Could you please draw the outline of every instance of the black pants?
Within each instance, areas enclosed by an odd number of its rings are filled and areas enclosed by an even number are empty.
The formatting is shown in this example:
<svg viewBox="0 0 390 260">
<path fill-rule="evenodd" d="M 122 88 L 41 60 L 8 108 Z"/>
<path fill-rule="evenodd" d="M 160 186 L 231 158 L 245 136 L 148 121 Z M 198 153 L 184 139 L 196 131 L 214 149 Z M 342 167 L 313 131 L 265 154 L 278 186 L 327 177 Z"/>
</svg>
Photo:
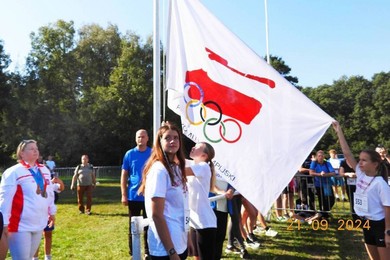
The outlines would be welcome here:
<svg viewBox="0 0 390 260">
<path fill-rule="evenodd" d="M 331 191 L 331 195 L 325 195 L 325 193 L 323 187 L 316 187 L 316 190 L 318 198 L 320 211 L 323 217 L 327 218 L 328 216 L 329 218 L 329 213 L 327 213 L 331 210 L 335 203 L 335 198 L 333 194 L 333 191 Z"/>
<path fill-rule="evenodd" d="M 347 193 L 350 204 L 350 210 L 352 214 L 352 218 L 354 221 L 358 219 L 359 218 L 356 214 L 354 208 L 354 193 L 356 190 L 356 185 L 348 185 L 347 183 L 346 187 L 347 189 Z M 348 182 L 346 181 L 345 181 L 346 183 Z"/>
<path fill-rule="evenodd" d="M 241 195 L 236 195 L 229 201 L 228 202 L 228 208 L 230 203 L 229 213 L 231 220 L 229 223 L 228 228 L 228 241 L 227 245 L 229 246 L 233 245 L 234 240 L 236 239 L 239 245 L 240 249 L 245 249 L 244 241 L 240 230 L 240 225 L 242 225 L 241 220 L 241 207 L 242 203 L 241 199 Z"/>
<path fill-rule="evenodd" d="M 300 178 L 299 176 L 299 192 L 302 204 L 308 205 L 310 210 L 314 210 L 315 208 L 315 196 L 312 186 L 313 188 L 313 182 L 312 177 L 305 176 L 301 176 Z"/>
<path fill-rule="evenodd" d="M 131 217 L 134 216 L 141 216 L 141 212 L 142 210 L 142 215 L 145 219 L 146 217 L 145 205 L 144 202 L 138 201 L 128 201 L 128 205 L 129 225 L 129 254 L 132 255 L 132 241 L 131 222 Z M 144 228 L 144 248 L 145 254 L 149 254 L 149 250 L 147 240 L 147 234 L 148 226 Z"/>
<path fill-rule="evenodd" d="M 223 246 L 226 235 L 227 226 L 228 220 L 228 213 L 226 212 L 222 212 L 215 209 L 214 208 L 214 212 L 216 216 L 217 220 L 217 230 L 216 237 L 215 256 L 214 260 L 220 260 L 222 256 L 222 254 Z"/>
<path fill-rule="evenodd" d="M 199 257 L 200 260 L 206 260 L 210 259 L 211 260 L 215 258 L 215 252 L 216 236 L 217 228 L 194 229 L 192 227 L 190 230 L 193 251 L 192 253 L 189 247 L 189 256 L 195 256 Z"/>
</svg>

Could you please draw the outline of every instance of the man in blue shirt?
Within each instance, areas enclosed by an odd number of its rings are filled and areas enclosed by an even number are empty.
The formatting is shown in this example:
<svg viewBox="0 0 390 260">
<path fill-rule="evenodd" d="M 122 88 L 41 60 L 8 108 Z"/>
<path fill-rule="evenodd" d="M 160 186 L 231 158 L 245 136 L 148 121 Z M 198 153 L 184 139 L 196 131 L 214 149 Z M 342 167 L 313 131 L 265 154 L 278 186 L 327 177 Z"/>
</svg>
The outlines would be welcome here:
<svg viewBox="0 0 390 260">
<path fill-rule="evenodd" d="M 136 147 L 133 148 L 127 151 L 123 159 L 121 175 L 121 195 L 122 193 L 121 201 L 123 205 L 128 206 L 129 222 L 129 252 L 132 256 L 132 244 L 131 221 L 131 216 L 141 216 L 141 210 L 143 218 L 146 218 L 146 214 L 144 201 L 144 197 L 137 194 L 139 188 L 142 181 L 142 173 L 145 163 L 151 155 L 151 148 L 147 146 L 148 138 L 147 130 L 141 129 L 136 132 Z M 149 254 L 147 239 L 147 227 L 144 228 L 144 241 L 145 257 Z"/>
</svg>

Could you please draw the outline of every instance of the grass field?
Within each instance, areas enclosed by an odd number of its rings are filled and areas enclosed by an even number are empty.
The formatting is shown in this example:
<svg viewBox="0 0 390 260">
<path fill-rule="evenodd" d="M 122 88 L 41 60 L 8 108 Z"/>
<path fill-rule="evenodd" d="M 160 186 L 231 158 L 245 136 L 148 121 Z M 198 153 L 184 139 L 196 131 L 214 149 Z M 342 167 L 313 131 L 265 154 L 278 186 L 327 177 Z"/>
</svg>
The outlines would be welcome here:
<svg viewBox="0 0 390 260">
<path fill-rule="evenodd" d="M 53 236 L 53 247 L 52 251 L 53 259 L 91 260 L 130 259 L 128 254 L 127 241 L 128 226 L 127 207 L 122 206 L 120 202 L 120 191 L 119 180 L 105 179 L 99 179 L 100 184 L 95 188 L 92 209 L 92 215 L 79 215 L 77 207 L 76 194 L 69 190 L 69 180 L 65 180 L 67 189 L 60 194 L 60 199 L 58 203 L 58 211 L 56 219 L 56 226 Z M 254 259 L 368 259 L 362 240 L 362 234 L 360 230 L 339 230 L 342 221 L 351 218 L 347 216 L 334 216 L 329 222 L 327 227 L 314 222 L 311 226 L 302 224 L 299 231 L 296 223 L 286 222 L 277 222 L 271 219 L 269 225 L 279 233 L 276 237 L 272 238 L 264 236 L 260 236 L 262 247 L 256 250 L 247 249 Z M 224 255 L 225 259 L 239 259 L 238 255 Z M 43 246 L 41 246 L 40 259 L 43 259 Z"/>
</svg>

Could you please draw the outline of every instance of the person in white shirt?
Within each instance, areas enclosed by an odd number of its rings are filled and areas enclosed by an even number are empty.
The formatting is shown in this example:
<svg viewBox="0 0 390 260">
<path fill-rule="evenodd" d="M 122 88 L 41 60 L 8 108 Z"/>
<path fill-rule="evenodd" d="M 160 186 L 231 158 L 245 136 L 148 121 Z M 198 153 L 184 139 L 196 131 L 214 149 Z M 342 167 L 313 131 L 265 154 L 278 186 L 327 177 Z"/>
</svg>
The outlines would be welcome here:
<svg viewBox="0 0 390 260">
<path fill-rule="evenodd" d="M 194 259 L 215 259 L 215 251 L 217 224 L 216 215 L 215 215 L 208 199 L 210 190 L 213 189 L 215 181 L 215 172 L 214 165 L 212 161 L 215 155 L 214 148 L 208 143 L 204 142 L 200 142 L 191 149 L 190 156 L 193 161 L 187 160 L 185 172 L 187 176 L 189 195 L 190 221 L 190 227 L 191 245 L 189 248 L 189 255 L 194 257 Z"/>
<path fill-rule="evenodd" d="M 359 163 L 357 163 L 347 143 L 342 130 L 338 122 L 333 122 L 333 127 L 338 136 L 341 147 L 345 157 L 350 166 L 355 170 L 357 178 L 356 187 L 356 191 L 354 195 L 354 209 L 356 213 L 360 218 L 364 236 L 365 246 L 370 259 L 390 259 L 390 188 L 387 182 L 388 178 L 387 170 L 385 165 L 382 161 L 380 155 L 374 150 L 364 150 L 359 153 Z"/>
<path fill-rule="evenodd" d="M 143 180 L 139 190 L 145 197 L 145 207 L 147 216 L 150 220 L 148 234 L 149 256 L 153 259 L 168 259 L 173 260 L 186 259 L 187 255 L 187 244 L 189 225 L 188 191 L 186 183 L 187 181 L 184 173 L 185 167 L 185 159 L 182 144 L 183 144 L 180 129 L 166 121 L 158 130 L 151 155 L 145 165 L 143 173 Z"/>
<path fill-rule="evenodd" d="M 46 226 L 49 218 L 50 225 L 54 224 L 54 216 L 56 212 L 56 207 L 54 203 L 54 196 L 48 196 L 48 194 L 53 193 L 53 186 L 50 180 L 50 172 L 44 165 L 37 163 L 39 152 L 36 140 L 24 140 L 19 144 L 16 153 L 19 163 L 7 169 L 2 176 L 0 188 L 0 210 L 4 217 L 4 226 L 2 239 L 8 239 L 9 248 L 12 259 L 25 260 L 31 260 L 35 253 L 39 245 L 42 235 L 42 231 Z"/>
<path fill-rule="evenodd" d="M 332 187 L 334 194 L 335 197 L 337 201 L 340 201 L 339 193 L 338 191 L 338 187 L 342 188 L 341 189 L 341 200 L 345 202 L 346 200 L 347 202 L 346 195 L 346 188 L 344 180 L 339 174 L 339 169 L 341 164 L 341 160 L 337 157 L 337 153 L 335 149 L 331 149 L 330 151 L 329 149 L 329 154 L 330 158 L 328 160 L 332 166 L 335 171 L 335 176 L 331 177 L 332 183 Z"/>
<path fill-rule="evenodd" d="M 45 162 L 45 163 L 47 167 L 50 171 L 52 175 L 54 174 L 54 170 L 56 166 L 54 159 L 53 161 L 53 156 L 51 155 L 49 155 L 46 161 Z"/>
</svg>

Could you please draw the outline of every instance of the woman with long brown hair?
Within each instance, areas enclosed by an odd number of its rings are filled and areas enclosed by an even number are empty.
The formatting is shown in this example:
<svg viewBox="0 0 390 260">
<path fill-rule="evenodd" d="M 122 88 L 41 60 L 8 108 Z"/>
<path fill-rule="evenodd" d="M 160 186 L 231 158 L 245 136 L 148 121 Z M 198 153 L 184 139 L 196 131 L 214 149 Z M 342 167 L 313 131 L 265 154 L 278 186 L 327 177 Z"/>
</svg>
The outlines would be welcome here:
<svg viewBox="0 0 390 260">
<path fill-rule="evenodd" d="M 362 221 L 362 225 L 366 250 L 371 259 L 382 259 L 380 260 L 390 259 L 390 188 L 388 184 L 388 175 L 386 167 L 382 161 L 380 155 L 374 150 L 364 150 L 359 153 L 359 162 L 357 163 L 348 145 L 341 128 L 338 122 L 334 122 L 333 127 L 338 136 L 341 147 L 348 164 L 354 169 L 357 177 L 356 186 L 356 191 L 354 194 L 354 209 L 356 213 Z"/>
<path fill-rule="evenodd" d="M 157 133 L 152 152 L 150 157 L 146 163 L 143 173 L 143 181 L 139 191 L 145 195 L 145 206 L 148 218 L 151 220 L 149 225 L 148 236 L 149 251 L 151 259 L 186 259 L 187 255 L 187 234 L 189 227 L 189 217 L 187 181 L 184 173 L 185 165 L 185 159 L 182 144 L 183 144 L 180 130 L 174 125 L 170 123 L 163 123 Z"/>
</svg>

